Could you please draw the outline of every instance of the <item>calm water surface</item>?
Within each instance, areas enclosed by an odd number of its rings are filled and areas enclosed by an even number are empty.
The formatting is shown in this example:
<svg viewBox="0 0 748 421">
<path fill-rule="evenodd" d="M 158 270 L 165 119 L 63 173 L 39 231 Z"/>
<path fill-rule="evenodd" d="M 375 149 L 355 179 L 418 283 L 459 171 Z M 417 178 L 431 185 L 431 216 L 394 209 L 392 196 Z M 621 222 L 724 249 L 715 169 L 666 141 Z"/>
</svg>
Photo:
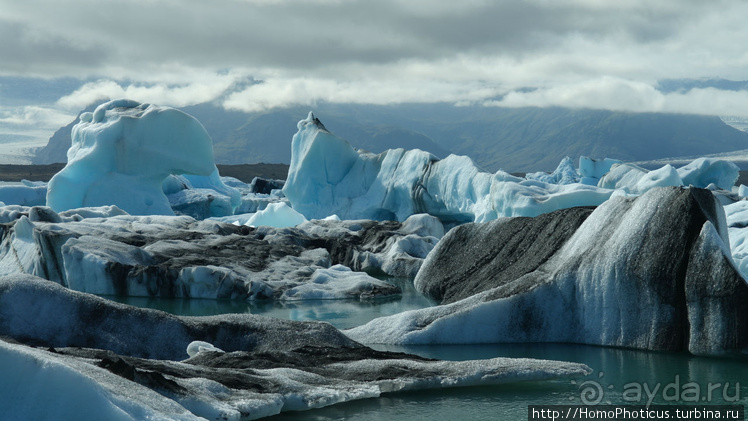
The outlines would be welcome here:
<svg viewBox="0 0 748 421">
<path fill-rule="evenodd" d="M 581 404 L 591 402 L 619 405 L 674 404 L 736 404 L 748 406 L 748 359 L 696 357 L 685 353 L 661 353 L 568 344 L 505 344 L 500 345 L 422 346 L 395 346 L 373 345 L 375 349 L 406 352 L 446 360 L 461 360 L 512 357 L 548 359 L 585 363 L 594 370 L 594 374 L 584 378 L 476 387 L 387 394 L 380 398 L 357 401 L 309 411 L 284 413 L 268 420 L 385 420 L 389 421 L 440 420 L 526 420 L 528 404 Z M 389 280 L 403 287 L 403 295 L 395 298 L 378 300 L 314 301 L 291 303 L 250 303 L 225 301 L 140 298 L 118 298 L 114 300 L 142 307 L 156 308 L 178 315 L 208 315 L 230 313 L 249 313 L 294 320 L 324 320 L 342 329 L 361 325 L 374 318 L 433 305 L 430 301 L 415 292 L 408 280 Z"/>
</svg>

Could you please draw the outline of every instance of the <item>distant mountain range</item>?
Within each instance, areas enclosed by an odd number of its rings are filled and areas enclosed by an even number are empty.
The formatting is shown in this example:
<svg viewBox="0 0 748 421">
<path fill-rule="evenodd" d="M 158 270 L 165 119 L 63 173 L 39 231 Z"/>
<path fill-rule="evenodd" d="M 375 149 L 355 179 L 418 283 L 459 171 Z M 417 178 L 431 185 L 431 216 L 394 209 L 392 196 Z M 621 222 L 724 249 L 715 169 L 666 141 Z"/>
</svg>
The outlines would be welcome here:
<svg viewBox="0 0 748 421">
<path fill-rule="evenodd" d="M 444 104 L 411 104 L 390 106 L 319 104 L 311 109 L 330 131 L 347 140 L 355 147 L 377 153 L 390 148 L 423 149 L 441 158 L 451 153 L 470 156 L 479 165 L 492 172 L 498 169 L 515 172 L 552 171 L 563 157 L 584 155 L 596 158 L 609 157 L 630 161 L 644 161 L 679 156 L 694 156 L 748 149 L 748 134 L 725 124 L 719 117 L 681 114 L 615 112 L 602 110 L 555 108 L 508 108 L 473 106 L 460 107 Z M 290 159 L 291 139 L 296 130 L 296 123 L 306 117 L 311 107 L 298 107 L 272 110 L 258 113 L 227 111 L 216 105 L 202 104 L 181 109 L 200 120 L 213 139 L 216 162 L 222 164 L 261 163 L 288 163 Z M 54 133 L 47 147 L 40 150 L 32 163 L 39 164 L 66 162 L 65 153 L 70 144 L 72 123 Z"/>
</svg>

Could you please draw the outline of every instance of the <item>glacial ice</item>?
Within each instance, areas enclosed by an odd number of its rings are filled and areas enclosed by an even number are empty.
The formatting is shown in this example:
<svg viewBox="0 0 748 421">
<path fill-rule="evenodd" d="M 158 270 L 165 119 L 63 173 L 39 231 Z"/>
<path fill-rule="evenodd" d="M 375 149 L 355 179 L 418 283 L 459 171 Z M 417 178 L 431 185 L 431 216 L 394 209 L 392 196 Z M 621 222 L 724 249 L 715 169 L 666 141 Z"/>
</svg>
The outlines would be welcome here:
<svg viewBox="0 0 748 421">
<path fill-rule="evenodd" d="M 603 176 L 598 183 L 598 187 L 609 189 L 620 189 L 633 194 L 641 194 L 655 187 L 678 186 L 690 186 L 702 188 L 707 188 L 711 185 L 722 190 L 731 191 L 739 175 L 739 168 L 732 162 L 709 158 L 699 158 L 686 165 L 677 169 L 670 165 L 666 165 L 658 169 L 650 171 L 633 164 L 614 164 L 608 173 Z"/>
<path fill-rule="evenodd" d="M 0 185 L 0 206 L 11 205 L 32 206 L 45 205 L 47 189 L 46 184 L 40 185 L 36 183 L 28 182 L 24 180 L 21 185 Z"/>
<path fill-rule="evenodd" d="M 570 157 L 565 157 L 553 172 L 549 174 L 543 172 L 529 173 L 525 175 L 525 179 L 540 181 L 549 184 L 572 184 L 580 182 L 580 175 L 574 165 Z M 580 157 L 580 166 L 582 161 Z"/>
<path fill-rule="evenodd" d="M 582 155 L 579 159 L 579 174 L 581 183 L 591 185 L 597 185 L 600 179 L 611 170 L 611 167 L 615 164 L 622 164 L 623 162 L 619 160 L 610 158 L 598 159 L 593 159 Z"/>
<path fill-rule="evenodd" d="M 56 213 L 48 207 L 0 207 L 0 220 L 8 227 L 0 233 L 0 275 L 23 273 L 33 274 L 76 290 L 99 294 L 113 295 L 275 300 L 366 298 L 399 294 L 399 289 L 360 272 L 366 271 L 393 276 L 413 276 L 445 230 L 437 218 L 427 215 L 412 216 L 404 223 L 393 222 L 321 220 L 305 222 L 297 228 L 249 227 L 208 220 L 197 221 L 187 216 L 127 216 L 117 207 L 90 208 Z M 337 270 L 325 271 L 338 263 L 359 272 Z"/>
<path fill-rule="evenodd" d="M 281 299 L 288 301 L 317 299 L 340 299 L 358 295 L 361 299 L 380 297 L 399 294 L 400 289 L 386 282 L 378 280 L 363 272 L 354 272 L 349 268 L 343 265 L 338 264 L 327 268 L 317 269 L 312 275 L 309 282 L 290 288 L 283 293 Z"/>
<path fill-rule="evenodd" d="M 492 174 L 482 171 L 468 157 L 451 155 L 441 161 L 425 151 L 396 149 L 386 151 L 378 155 L 356 151 L 350 144 L 330 133 L 311 112 L 307 119 L 300 121 L 292 142 L 292 156 L 288 178 L 283 190 L 293 208 L 308 218 L 322 218 L 334 214 L 344 219 L 404 220 L 412 214 L 427 213 L 438 217 L 447 223 L 491 220 L 503 216 L 532 216 L 570 206 L 598 205 L 609 198 L 613 191 L 576 183 L 563 185 L 515 177 L 502 171 Z M 571 176 L 569 166 L 561 164 L 558 176 L 546 177 L 547 181 L 566 180 Z"/>
<path fill-rule="evenodd" d="M 444 343 L 565 342 L 677 351 L 684 349 L 696 354 L 711 355 L 748 349 L 748 283 L 735 268 L 730 255 L 727 225 L 721 205 L 708 190 L 675 188 L 655 188 L 636 198 L 617 196 L 593 210 L 578 208 L 556 211 L 540 219 L 517 218 L 496 220 L 485 224 L 467 224 L 452 229 L 429 255 L 415 280 L 416 288 L 446 304 L 374 320 L 363 326 L 345 331 L 352 339 L 369 343 L 398 343 L 421 344 Z M 541 243 L 534 241 L 538 237 L 546 239 Z"/>
<path fill-rule="evenodd" d="M 99 105 L 93 113 L 83 113 L 78 124 L 73 127 L 71 147 L 68 151 L 68 161 L 66 166 L 49 181 L 46 204 L 56 211 L 92 206 L 115 205 L 131 214 L 170 215 L 174 214 L 162 189 L 162 182 L 171 174 L 191 174 L 209 176 L 214 170 L 212 142 L 206 131 L 196 119 L 178 110 L 127 100 L 115 100 Z"/>
<path fill-rule="evenodd" d="M 739 177 L 739 168 L 733 163 L 728 161 L 711 158 L 698 158 L 677 170 L 678 174 L 683 182 L 683 185 L 705 188 L 711 184 L 714 184 L 721 189 L 730 191 Z"/>
<path fill-rule="evenodd" d="M 270 204 L 264 209 L 253 214 L 244 224 L 248 226 L 266 226 L 279 228 L 293 227 L 308 221 L 302 214 L 289 207 L 285 202 L 275 202 Z"/>
<path fill-rule="evenodd" d="M 177 403 L 148 388 L 117 375 L 105 369 L 81 360 L 58 355 L 51 352 L 0 340 L 0 370 L 3 374 L 0 384 L 3 418 L 18 420 L 121 420 L 125 421 L 148 420 L 173 420 L 196 421 L 205 419 L 195 415 Z"/>
<path fill-rule="evenodd" d="M 242 314 L 202 317 L 179 317 L 155 310 L 134 308 L 87 294 L 71 291 L 44 280 L 27 275 L 0 278 L 0 392 L 3 396 L 3 415 L 16 419 L 141 420 L 256 419 L 288 411 L 310 409 L 394 392 L 577 377 L 589 374 L 592 370 L 583 364 L 542 360 L 499 358 L 453 362 L 429 360 L 414 355 L 377 351 L 352 341 L 329 324 L 320 322 L 297 322 Z M 187 348 L 194 354 L 185 360 Z"/>
<path fill-rule="evenodd" d="M 226 352 L 210 343 L 203 341 L 192 341 L 187 347 L 186 352 L 189 357 L 195 357 L 198 353 L 203 352 Z"/>
<path fill-rule="evenodd" d="M 239 190 L 224 183 L 216 167 L 209 176 L 187 175 L 169 175 L 162 184 L 162 191 L 166 194 L 172 210 L 179 215 L 188 215 L 198 219 L 204 219 L 212 217 L 222 217 L 234 214 L 241 204 L 243 196 Z"/>
</svg>

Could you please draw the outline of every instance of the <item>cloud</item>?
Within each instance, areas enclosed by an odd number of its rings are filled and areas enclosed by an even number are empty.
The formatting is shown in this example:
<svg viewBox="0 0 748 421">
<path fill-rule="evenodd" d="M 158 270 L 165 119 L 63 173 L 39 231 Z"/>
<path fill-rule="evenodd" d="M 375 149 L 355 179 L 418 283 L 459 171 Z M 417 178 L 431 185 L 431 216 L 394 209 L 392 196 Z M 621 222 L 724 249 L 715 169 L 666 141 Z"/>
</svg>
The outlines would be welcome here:
<svg viewBox="0 0 748 421">
<path fill-rule="evenodd" d="M 315 0 L 299 1 L 282 0 L 152 1 L 106 2 L 91 0 L 56 1 L 51 0 L 0 1 L 9 34 L 25 34 L 3 42 L 3 57 L 16 57 L 31 73 L 52 76 L 108 77 L 139 80 L 155 69 L 159 72 L 170 66 L 175 74 L 186 67 L 213 71 L 226 68 L 277 69 L 319 77 L 332 68 L 360 63 L 380 65 L 408 59 L 434 63 L 462 54 L 484 57 L 506 57 L 519 59 L 564 49 L 570 39 L 581 38 L 643 51 L 671 46 L 680 54 L 689 50 L 708 51 L 723 39 L 713 15 L 719 18 L 726 14 L 746 11 L 738 2 L 715 3 L 666 1 L 649 2 L 549 1 L 420 0 L 414 1 Z M 697 28 L 701 37 L 688 46 L 677 44 L 677 39 L 690 36 L 688 28 Z M 12 72 L 20 69 L 4 60 L 0 72 Z"/>
<path fill-rule="evenodd" d="M 402 79 L 341 80 L 309 78 L 274 78 L 252 85 L 245 89 L 229 95 L 223 103 L 224 108 L 251 112 L 296 105 L 313 105 L 318 102 L 385 105 L 407 103 L 447 102 L 451 103 L 466 102 L 478 102 L 498 94 L 498 88 L 481 83 L 455 83 L 443 80 L 410 78 L 404 75 Z"/>
<path fill-rule="evenodd" d="M 491 103 L 509 106 L 554 105 L 619 109 L 635 111 L 676 110 L 712 113 L 746 106 L 743 96 L 697 91 L 679 96 L 664 95 L 654 88 L 658 80 L 708 77 L 745 78 L 748 55 L 739 40 L 748 38 L 744 17 L 748 14 L 748 2 L 737 0 L 678 0 L 613 2 L 604 0 L 527 0 L 523 1 L 455 0 L 215 0 L 135 0 L 124 2 L 102 2 L 98 0 L 0 0 L 0 74 L 54 78 L 66 76 L 91 81 L 59 99 L 55 106 L 72 111 L 103 97 L 128 97 L 141 101 L 183 106 L 217 99 L 231 109 L 254 110 L 320 101 L 387 104 L 409 102 Z M 235 82 L 249 79 L 262 82 L 236 89 Z"/>
<path fill-rule="evenodd" d="M 162 83 L 153 84 L 123 83 L 111 80 L 99 80 L 85 84 L 70 94 L 63 96 L 57 101 L 57 105 L 70 110 L 79 110 L 94 103 L 107 99 L 126 98 L 146 103 L 154 103 L 176 107 L 182 107 L 212 101 L 222 94 L 238 80 L 237 76 L 226 74 L 205 76 L 191 83 L 180 85 L 169 85 Z"/>
<path fill-rule="evenodd" d="M 610 109 L 621 111 L 644 111 L 651 112 L 663 110 L 664 96 L 652 86 L 645 83 L 609 77 L 604 77 L 594 80 L 571 84 L 567 84 L 534 90 L 528 92 L 514 91 L 507 94 L 499 101 L 489 101 L 486 105 L 492 105 L 510 107 L 539 107 L 560 106 L 576 108 Z"/>
<path fill-rule="evenodd" d="M 50 128 L 57 129 L 70 123 L 77 115 L 64 112 L 56 109 L 36 106 L 25 106 L 21 107 L 8 109 L 0 109 L 0 125 L 16 127 L 30 127 L 34 129 L 45 128 Z"/>
<path fill-rule="evenodd" d="M 748 91 L 730 91 L 711 88 L 700 88 L 679 92 L 663 93 L 650 84 L 616 78 L 604 77 L 599 79 L 573 84 L 562 85 L 527 91 L 512 91 L 503 96 L 500 100 L 486 101 L 485 105 L 509 107 L 549 107 L 553 106 L 577 108 L 604 109 L 619 111 L 685 113 L 724 116 L 733 116 L 748 117 Z"/>
</svg>

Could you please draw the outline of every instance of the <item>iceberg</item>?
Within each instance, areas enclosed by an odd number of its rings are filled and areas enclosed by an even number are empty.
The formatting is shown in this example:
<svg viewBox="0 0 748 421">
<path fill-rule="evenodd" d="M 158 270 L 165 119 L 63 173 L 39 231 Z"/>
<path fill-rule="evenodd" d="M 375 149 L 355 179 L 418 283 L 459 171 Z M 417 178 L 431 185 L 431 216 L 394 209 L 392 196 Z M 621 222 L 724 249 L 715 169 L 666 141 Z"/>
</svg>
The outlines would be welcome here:
<svg viewBox="0 0 748 421">
<path fill-rule="evenodd" d="M 209 176 L 183 175 L 171 175 L 162 182 L 162 190 L 167 196 L 172 211 L 178 215 L 188 215 L 198 219 L 204 219 L 214 217 L 222 217 L 234 214 L 241 204 L 242 200 L 242 193 L 236 188 L 226 185 L 216 168 Z"/>
<path fill-rule="evenodd" d="M 731 259 L 727 224 L 722 206 L 707 189 L 671 187 L 653 189 L 636 198 L 616 196 L 595 209 L 579 208 L 561 210 L 534 218 L 506 218 L 481 224 L 466 224 L 452 229 L 428 256 L 415 280 L 415 287 L 443 304 L 438 306 L 373 320 L 366 325 L 345 331 L 352 339 L 368 343 L 404 343 L 409 344 L 466 343 L 559 342 L 615 346 L 652 350 L 687 351 L 701 356 L 745 351 L 748 346 L 748 284 Z"/>
<path fill-rule="evenodd" d="M 561 185 L 515 177 L 502 171 L 492 174 L 483 171 L 468 157 L 451 155 L 441 160 L 427 152 L 416 150 L 391 149 L 377 155 L 356 150 L 347 142 L 328 131 L 313 114 L 309 113 L 308 117 L 298 123 L 298 131 L 292 139 L 292 155 L 288 179 L 282 190 L 294 209 L 309 219 L 319 219 L 334 214 L 343 219 L 366 219 L 403 221 L 412 214 L 425 213 L 438 217 L 447 224 L 489 220 L 504 216 L 532 216 L 555 210 L 560 207 L 598 205 L 609 198 L 613 191 L 577 183 Z M 555 177 L 571 182 L 568 165 L 561 165 L 560 173 Z"/>
<path fill-rule="evenodd" d="M 284 202 L 269 203 L 266 208 L 255 213 L 248 219 L 244 225 L 251 226 L 266 226 L 280 228 L 293 227 L 308 221 L 302 214 L 301 214 L 290 207 Z"/>
<path fill-rule="evenodd" d="M 529 180 L 534 180 L 541 181 L 548 184 L 572 184 L 580 182 L 580 176 L 570 157 L 565 157 L 553 172 L 549 174 L 543 172 L 529 173 L 525 175 L 525 178 Z M 580 171 L 581 169 L 581 159 L 580 157 Z"/>
<path fill-rule="evenodd" d="M 614 164 L 622 164 L 623 162 L 619 160 L 610 158 L 594 159 L 584 156 L 580 156 L 579 161 L 579 168 L 578 170 L 580 178 L 580 182 L 584 184 L 597 185 L 600 179 L 609 172 Z"/>
<path fill-rule="evenodd" d="M 432 360 L 408 354 L 378 351 L 354 342 L 327 323 L 289 321 L 245 314 L 199 317 L 179 317 L 155 310 L 135 308 L 67 289 L 43 279 L 24 275 L 0 278 L 0 390 L 3 394 L 3 416 L 19 419 L 137 420 L 257 419 L 284 412 L 315 408 L 397 392 L 587 376 L 592 370 L 583 364 L 542 360 L 499 358 L 453 362 Z"/>
<path fill-rule="evenodd" d="M 47 187 L 45 182 L 40 185 L 36 183 L 30 182 L 24 180 L 21 185 L 0 185 L 0 206 L 10 205 L 33 206 L 45 205 L 46 201 Z"/>
<path fill-rule="evenodd" d="M 688 164 L 676 169 L 668 164 L 658 169 L 650 171 L 633 164 L 613 164 L 609 172 L 600 178 L 598 187 L 609 189 L 620 189 L 633 194 L 641 194 L 655 187 L 678 186 L 690 186 L 715 190 L 731 191 L 739 175 L 739 168 L 732 162 L 710 158 L 698 158 Z"/>
<path fill-rule="evenodd" d="M 730 191 L 735 184 L 739 176 L 739 167 L 732 162 L 713 158 L 698 158 L 677 170 L 678 174 L 682 180 L 684 185 L 705 188 L 711 184 L 713 184 L 719 188 L 725 190 Z"/>
<path fill-rule="evenodd" d="M 443 226 L 436 218 L 426 215 L 415 216 L 403 223 L 366 221 L 312 221 L 301 224 L 298 228 L 249 227 L 209 220 L 199 221 L 187 216 L 129 216 L 117 207 L 88 208 L 57 213 L 47 207 L 1 207 L 0 218 L 6 225 L 0 236 L 0 276 L 23 273 L 36 275 L 78 291 L 109 295 L 179 297 L 246 300 L 277 300 L 367 298 L 400 294 L 399 289 L 362 272 L 399 276 L 414 276 L 428 253 L 439 240 L 433 235 L 443 236 Z M 329 270 L 335 265 L 345 265 L 353 270 Z"/>
<path fill-rule="evenodd" d="M 174 215 L 162 188 L 162 182 L 171 174 L 190 174 L 208 176 L 215 171 L 212 143 L 203 126 L 194 118 L 178 110 L 127 100 L 114 100 L 98 106 L 94 112 L 81 114 L 79 123 L 72 128 L 72 145 L 68 151 L 68 161 L 66 166 L 49 181 L 46 204 L 56 211 L 92 206 L 115 205 L 131 214 Z"/>
</svg>

